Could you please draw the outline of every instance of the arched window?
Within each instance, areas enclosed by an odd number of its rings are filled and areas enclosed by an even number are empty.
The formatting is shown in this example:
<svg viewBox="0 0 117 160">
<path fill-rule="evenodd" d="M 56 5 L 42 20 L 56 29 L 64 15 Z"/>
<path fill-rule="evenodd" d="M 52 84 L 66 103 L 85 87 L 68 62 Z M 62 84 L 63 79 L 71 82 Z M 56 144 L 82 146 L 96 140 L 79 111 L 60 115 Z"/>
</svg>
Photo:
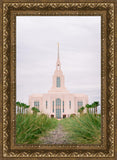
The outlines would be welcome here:
<svg viewBox="0 0 117 160">
<path fill-rule="evenodd" d="M 39 106 L 39 101 L 34 101 L 34 106 L 36 106 L 34 107 Z"/>
<path fill-rule="evenodd" d="M 64 100 L 63 102 L 63 114 L 64 112 Z"/>
<path fill-rule="evenodd" d="M 82 101 L 78 101 L 77 104 L 78 108 L 79 107 L 83 106 L 83 102 Z"/>
<path fill-rule="evenodd" d="M 56 82 L 56 87 L 59 88 L 60 88 L 60 84 L 61 86 L 60 81 L 60 77 L 57 77 Z"/>
<path fill-rule="evenodd" d="M 57 98 L 59 99 L 56 99 L 56 106 L 61 106 L 61 99 Z"/>
<path fill-rule="evenodd" d="M 69 109 L 71 109 L 71 101 L 69 101 Z"/>
<path fill-rule="evenodd" d="M 54 101 L 52 102 L 53 104 L 53 114 L 54 112 Z"/>
<path fill-rule="evenodd" d="M 59 119 L 61 118 L 61 99 L 57 98 L 59 99 L 56 99 L 56 118 Z"/>
<path fill-rule="evenodd" d="M 40 103 L 39 105 L 39 101 L 34 101 L 34 107 L 35 107 L 39 109 Z"/>
<path fill-rule="evenodd" d="M 63 107 L 63 114 L 64 112 L 64 105 Z"/>
<path fill-rule="evenodd" d="M 46 108 L 47 110 L 48 102 L 48 101 L 46 101 Z"/>
<path fill-rule="evenodd" d="M 83 102 L 82 101 L 78 101 L 77 104 L 78 110 L 83 106 Z"/>
</svg>

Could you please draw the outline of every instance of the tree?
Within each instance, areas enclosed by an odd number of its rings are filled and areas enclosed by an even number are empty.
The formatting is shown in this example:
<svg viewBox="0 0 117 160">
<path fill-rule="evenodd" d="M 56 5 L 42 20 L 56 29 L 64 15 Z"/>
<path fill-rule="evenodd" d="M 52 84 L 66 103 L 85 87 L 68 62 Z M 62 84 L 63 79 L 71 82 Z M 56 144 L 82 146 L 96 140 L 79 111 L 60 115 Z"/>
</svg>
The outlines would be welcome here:
<svg viewBox="0 0 117 160">
<path fill-rule="evenodd" d="M 96 117 L 97 115 L 97 107 L 99 106 L 99 102 L 97 101 L 95 101 L 95 105 L 96 111 Z"/>
<path fill-rule="evenodd" d="M 16 106 L 19 108 L 17 109 L 18 113 L 22 113 L 20 112 L 24 113 L 22 114 L 26 113 L 26 108 L 27 110 L 30 106 L 25 104 L 25 103 L 16 102 Z"/>
<path fill-rule="evenodd" d="M 97 117 L 97 106 L 99 106 L 99 102 L 98 101 L 94 101 L 96 102 L 92 103 L 92 108 L 94 108 L 94 115 L 95 113 Z"/>
<path fill-rule="evenodd" d="M 16 103 L 18 115 L 20 112 L 20 107 L 21 105 L 19 101 L 17 102 Z"/>
<path fill-rule="evenodd" d="M 37 107 L 32 107 L 33 114 L 36 115 L 37 115 L 38 112 L 40 112 L 39 109 L 35 108 Z"/>
<path fill-rule="evenodd" d="M 85 109 L 83 106 L 77 111 L 81 113 L 79 114 L 82 114 L 84 109 Z"/>
<path fill-rule="evenodd" d="M 31 105 L 26 105 L 25 109 L 26 107 L 26 114 L 28 111 L 27 110 L 30 106 Z"/>
<path fill-rule="evenodd" d="M 22 113 L 24 113 L 25 108 L 25 104 L 23 103 L 21 103 Z"/>
<path fill-rule="evenodd" d="M 91 105 L 88 104 L 86 105 L 87 111 L 89 114 L 89 109 Z"/>
<path fill-rule="evenodd" d="M 20 102 L 16 102 L 16 103 L 18 106 L 18 111 L 21 115 L 21 108 L 22 106 Z"/>
<path fill-rule="evenodd" d="M 91 105 L 91 107 L 93 111 L 92 113 L 95 114 L 95 104 L 94 101 Z"/>
</svg>

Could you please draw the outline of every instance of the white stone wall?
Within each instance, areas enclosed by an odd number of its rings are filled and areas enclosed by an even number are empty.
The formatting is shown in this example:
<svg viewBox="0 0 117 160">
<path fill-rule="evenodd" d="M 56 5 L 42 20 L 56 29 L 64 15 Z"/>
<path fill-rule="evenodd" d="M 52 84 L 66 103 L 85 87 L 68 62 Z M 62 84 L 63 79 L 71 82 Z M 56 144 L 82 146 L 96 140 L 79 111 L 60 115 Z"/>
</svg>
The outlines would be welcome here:
<svg viewBox="0 0 117 160">
<path fill-rule="evenodd" d="M 53 116 L 56 117 L 56 100 L 57 98 L 61 99 L 61 118 L 63 118 L 63 115 L 67 115 L 65 116 L 68 117 L 72 114 L 78 114 L 78 109 L 77 102 L 79 101 L 83 101 L 83 106 L 85 106 L 88 102 L 88 96 L 82 95 L 83 96 L 79 95 L 76 95 L 68 93 L 51 93 L 53 94 L 48 93 L 47 94 L 43 94 L 43 96 L 41 95 L 36 96 L 34 95 L 30 96 L 29 101 L 30 109 L 30 113 L 32 113 L 31 108 L 34 107 L 34 101 L 39 101 L 40 104 L 39 109 L 41 113 L 44 113 L 50 116 L 51 118 L 51 115 L 55 115 Z M 54 102 L 54 114 L 53 111 L 53 100 Z M 70 100 L 71 102 L 71 107 L 70 109 L 69 102 Z M 64 113 L 63 110 L 63 100 L 64 102 Z M 46 106 L 46 100 L 48 104 L 46 109 Z"/>
</svg>

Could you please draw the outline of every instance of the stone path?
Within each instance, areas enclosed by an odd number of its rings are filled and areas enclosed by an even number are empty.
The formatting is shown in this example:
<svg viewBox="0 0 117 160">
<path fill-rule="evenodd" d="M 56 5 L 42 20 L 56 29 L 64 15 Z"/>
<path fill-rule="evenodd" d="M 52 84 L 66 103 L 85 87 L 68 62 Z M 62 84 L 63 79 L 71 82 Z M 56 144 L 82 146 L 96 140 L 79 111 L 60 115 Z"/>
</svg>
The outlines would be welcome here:
<svg viewBox="0 0 117 160">
<path fill-rule="evenodd" d="M 41 136 L 39 140 L 41 144 L 70 144 L 71 143 L 69 139 L 68 133 L 66 132 L 61 124 L 58 124 L 57 128 L 53 130 L 48 132 L 46 136 L 42 137 Z"/>
</svg>

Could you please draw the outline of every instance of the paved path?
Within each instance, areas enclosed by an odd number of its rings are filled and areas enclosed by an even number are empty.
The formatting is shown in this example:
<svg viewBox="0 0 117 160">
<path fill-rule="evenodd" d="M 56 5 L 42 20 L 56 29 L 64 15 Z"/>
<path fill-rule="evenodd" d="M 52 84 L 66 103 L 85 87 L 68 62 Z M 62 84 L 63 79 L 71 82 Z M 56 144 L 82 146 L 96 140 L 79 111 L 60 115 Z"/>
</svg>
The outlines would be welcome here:
<svg viewBox="0 0 117 160">
<path fill-rule="evenodd" d="M 46 136 L 42 137 L 40 137 L 39 142 L 40 140 L 41 144 L 70 144 L 71 143 L 69 139 L 68 133 L 66 132 L 61 124 L 58 124 L 57 128 L 53 130 L 48 132 Z"/>
</svg>

